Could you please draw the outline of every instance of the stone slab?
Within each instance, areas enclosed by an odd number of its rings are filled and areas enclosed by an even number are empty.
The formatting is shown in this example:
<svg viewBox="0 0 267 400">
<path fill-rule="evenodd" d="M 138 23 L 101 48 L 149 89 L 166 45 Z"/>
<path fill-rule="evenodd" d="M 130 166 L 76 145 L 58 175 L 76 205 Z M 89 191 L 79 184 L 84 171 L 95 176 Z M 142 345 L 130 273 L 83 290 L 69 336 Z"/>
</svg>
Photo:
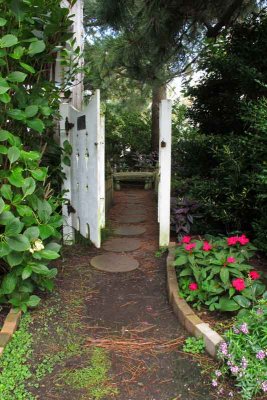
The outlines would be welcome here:
<svg viewBox="0 0 267 400">
<path fill-rule="evenodd" d="M 116 222 L 128 224 L 131 223 L 140 223 L 145 221 L 146 219 L 146 217 L 144 216 L 138 216 L 131 215 L 127 216 L 122 216 L 116 220 L 118 221 Z"/>
<path fill-rule="evenodd" d="M 120 236 L 133 236 L 140 235 L 146 232 L 146 229 L 140 226 L 130 225 L 125 225 L 117 227 L 114 231 L 114 234 Z"/>
<path fill-rule="evenodd" d="M 146 211 L 143 209 L 142 209 L 129 208 L 125 209 L 123 213 L 125 213 L 122 215 L 136 215 L 141 216 L 146 215 Z"/>
<path fill-rule="evenodd" d="M 114 252 L 126 252 L 133 251 L 137 249 L 141 246 L 141 240 L 134 238 L 114 238 L 107 240 L 103 245 L 103 249 L 107 251 Z"/>
<path fill-rule="evenodd" d="M 112 253 L 109 253 L 94 257 L 91 261 L 91 265 L 95 268 L 102 271 L 109 272 L 117 273 L 122 272 L 129 272 L 134 270 L 138 268 L 139 264 L 138 261 L 131 257 L 124 255 L 120 255 Z"/>
</svg>

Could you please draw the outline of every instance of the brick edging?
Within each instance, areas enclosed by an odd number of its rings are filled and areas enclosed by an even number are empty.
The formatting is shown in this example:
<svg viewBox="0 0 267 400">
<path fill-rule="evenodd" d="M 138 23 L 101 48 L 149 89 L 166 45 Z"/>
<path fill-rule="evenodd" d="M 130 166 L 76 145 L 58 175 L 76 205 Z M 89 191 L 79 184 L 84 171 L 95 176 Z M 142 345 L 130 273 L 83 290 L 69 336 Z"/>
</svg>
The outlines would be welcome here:
<svg viewBox="0 0 267 400">
<path fill-rule="evenodd" d="M 190 334 L 198 338 L 203 336 L 206 351 L 214 358 L 216 358 L 217 352 L 217 348 L 219 344 L 223 339 L 218 333 L 209 327 L 209 324 L 203 322 L 196 314 L 184 299 L 180 298 L 178 292 L 178 283 L 175 269 L 173 265 L 175 259 L 174 254 L 175 243 L 171 242 L 169 246 L 169 253 L 167 257 L 167 285 L 169 301 L 172 306 L 174 312 L 178 318 L 180 322 Z"/>
<path fill-rule="evenodd" d="M 11 309 L 6 317 L 2 328 L 0 332 L 0 356 L 1 356 L 6 346 L 11 339 L 13 335 L 17 329 L 21 318 L 21 311 L 16 311 L 13 309 Z"/>
</svg>

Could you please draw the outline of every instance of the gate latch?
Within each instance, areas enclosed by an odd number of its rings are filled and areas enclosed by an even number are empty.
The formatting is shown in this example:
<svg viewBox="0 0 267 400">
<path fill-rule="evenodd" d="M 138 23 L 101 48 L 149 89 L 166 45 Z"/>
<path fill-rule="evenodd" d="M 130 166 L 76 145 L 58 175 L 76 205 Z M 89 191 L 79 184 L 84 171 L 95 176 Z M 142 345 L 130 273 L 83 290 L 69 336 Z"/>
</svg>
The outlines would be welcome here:
<svg viewBox="0 0 267 400">
<path fill-rule="evenodd" d="M 74 123 L 69 122 L 68 117 L 66 117 L 65 122 L 65 127 L 66 135 L 68 135 L 70 130 L 74 127 Z"/>
</svg>

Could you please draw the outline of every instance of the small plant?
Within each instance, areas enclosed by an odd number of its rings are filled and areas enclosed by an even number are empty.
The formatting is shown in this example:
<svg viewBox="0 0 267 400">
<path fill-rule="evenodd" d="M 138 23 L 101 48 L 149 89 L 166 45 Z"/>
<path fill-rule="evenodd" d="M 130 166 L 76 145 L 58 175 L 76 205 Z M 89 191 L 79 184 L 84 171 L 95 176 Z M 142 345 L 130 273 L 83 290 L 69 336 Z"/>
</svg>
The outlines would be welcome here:
<svg viewBox="0 0 267 400">
<path fill-rule="evenodd" d="M 202 305 L 208 306 L 210 310 L 235 311 L 241 308 L 249 308 L 265 290 L 265 286 L 260 280 L 261 274 L 257 271 L 253 270 L 252 266 L 247 263 L 255 251 L 255 247 L 249 243 L 249 239 L 244 235 L 225 238 L 221 238 L 207 237 L 206 240 L 194 240 L 189 236 L 184 236 L 180 244 L 175 251 L 176 257 L 174 264 L 177 269 L 178 280 L 180 293 L 187 301 L 192 302 L 197 309 Z"/>
<path fill-rule="evenodd" d="M 171 229 L 176 232 L 178 240 L 182 240 L 183 236 L 190 234 L 191 226 L 194 222 L 194 218 L 199 217 L 195 213 L 199 206 L 196 201 L 190 200 L 185 198 L 183 199 L 172 197 L 171 200 Z"/>
<path fill-rule="evenodd" d="M 203 338 L 200 338 L 198 339 L 194 337 L 190 337 L 185 340 L 185 343 L 183 347 L 183 351 L 188 353 L 197 354 L 204 353 L 205 349 L 205 346 Z"/>
<path fill-rule="evenodd" d="M 263 296 L 266 298 L 259 301 L 252 310 L 241 310 L 237 317 L 236 322 L 232 328 L 226 331 L 225 336 L 225 342 L 221 343 L 218 354 L 219 358 L 223 361 L 222 367 L 213 374 L 212 381 L 212 386 L 217 388 L 219 391 L 224 378 L 226 375 L 230 374 L 235 378 L 236 386 L 240 389 L 241 395 L 244 400 L 250 400 L 256 395 L 267 394 L 267 296 Z"/>
<path fill-rule="evenodd" d="M 168 251 L 168 247 L 164 246 L 160 248 L 158 248 L 160 249 L 156 251 L 154 255 L 155 255 L 156 258 L 160 258 Z"/>
</svg>

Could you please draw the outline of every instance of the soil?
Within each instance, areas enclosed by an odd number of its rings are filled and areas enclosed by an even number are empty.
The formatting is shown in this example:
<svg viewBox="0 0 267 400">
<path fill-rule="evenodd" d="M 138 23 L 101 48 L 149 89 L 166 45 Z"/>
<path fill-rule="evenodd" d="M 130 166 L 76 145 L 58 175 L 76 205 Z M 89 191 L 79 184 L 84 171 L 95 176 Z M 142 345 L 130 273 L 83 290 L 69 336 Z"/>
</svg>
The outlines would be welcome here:
<svg viewBox="0 0 267 400">
<path fill-rule="evenodd" d="M 118 217 L 122 215 L 126 205 L 128 194 L 134 194 L 146 213 L 146 221 L 137 224 L 146 228 L 146 233 L 138 237 L 141 241 L 140 248 L 126 254 L 133 256 L 140 264 L 138 269 L 125 273 L 107 273 L 96 270 L 90 266 L 90 259 L 106 252 L 102 249 L 96 249 L 92 246 L 76 245 L 64 249 L 64 258 L 58 262 L 59 274 L 57 280 L 56 294 L 46 295 L 39 309 L 33 312 L 34 323 L 32 330 L 34 342 L 33 364 L 48 354 L 59 352 L 67 343 L 68 337 L 73 336 L 75 342 L 80 343 L 82 351 L 55 366 L 53 373 L 44 378 L 39 388 L 31 388 L 32 392 L 42 400 L 58 400 L 89 399 L 82 390 L 75 390 L 59 377 L 67 369 L 73 369 L 85 364 L 90 356 L 90 348 L 97 346 L 107 349 L 111 359 L 111 382 L 120 391 L 114 398 L 118 400 L 206 400 L 219 398 L 211 388 L 208 376 L 203 373 L 200 364 L 205 365 L 206 372 L 214 368 L 214 362 L 205 355 L 191 356 L 181 351 L 186 333 L 180 325 L 167 300 L 166 283 L 166 257 L 155 258 L 155 253 L 158 249 L 158 231 L 156 202 L 153 191 L 146 191 L 139 189 L 128 189 L 115 193 L 115 202 L 109 214 L 109 220 L 112 228 L 119 227 Z M 63 329 L 63 341 L 58 335 Z"/>
</svg>

